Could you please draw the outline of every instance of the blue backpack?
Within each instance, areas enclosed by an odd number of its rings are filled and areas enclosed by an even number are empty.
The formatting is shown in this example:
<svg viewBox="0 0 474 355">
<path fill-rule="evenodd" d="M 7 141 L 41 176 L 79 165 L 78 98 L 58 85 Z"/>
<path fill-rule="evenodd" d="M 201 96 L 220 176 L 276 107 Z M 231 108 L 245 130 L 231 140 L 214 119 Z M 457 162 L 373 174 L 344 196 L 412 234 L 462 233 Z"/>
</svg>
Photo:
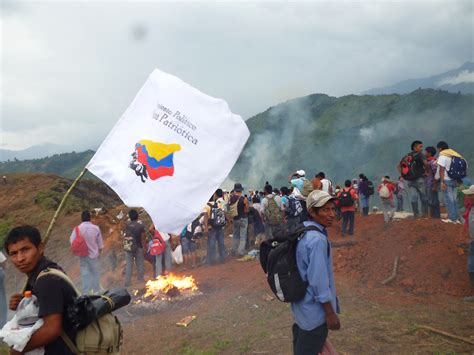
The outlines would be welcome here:
<svg viewBox="0 0 474 355">
<path fill-rule="evenodd" d="M 467 163 L 465 159 L 459 157 L 453 156 L 451 160 L 451 163 L 449 171 L 447 173 L 450 178 L 454 180 L 460 180 L 467 176 Z"/>
</svg>

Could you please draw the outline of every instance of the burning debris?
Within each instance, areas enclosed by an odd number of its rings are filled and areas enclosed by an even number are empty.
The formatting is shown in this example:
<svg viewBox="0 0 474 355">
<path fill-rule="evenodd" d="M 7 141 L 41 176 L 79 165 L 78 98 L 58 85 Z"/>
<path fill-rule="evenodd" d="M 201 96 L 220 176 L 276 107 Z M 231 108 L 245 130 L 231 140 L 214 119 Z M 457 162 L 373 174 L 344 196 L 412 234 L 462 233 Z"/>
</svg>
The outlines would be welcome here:
<svg viewBox="0 0 474 355">
<path fill-rule="evenodd" d="M 182 276 L 171 274 L 159 276 L 156 279 L 147 281 L 145 288 L 141 290 L 135 290 L 133 293 L 134 298 L 133 305 L 140 307 L 147 307 L 158 308 L 167 302 L 173 302 L 191 298 L 201 294 L 199 290 L 196 282 L 193 276 Z"/>
</svg>

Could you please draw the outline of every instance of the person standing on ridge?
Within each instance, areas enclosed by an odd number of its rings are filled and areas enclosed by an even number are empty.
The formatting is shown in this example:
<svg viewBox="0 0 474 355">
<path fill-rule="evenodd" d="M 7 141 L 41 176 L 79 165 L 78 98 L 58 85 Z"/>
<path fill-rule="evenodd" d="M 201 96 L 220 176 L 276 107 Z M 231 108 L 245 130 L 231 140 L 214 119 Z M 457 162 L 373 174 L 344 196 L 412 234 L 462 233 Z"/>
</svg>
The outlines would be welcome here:
<svg viewBox="0 0 474 355">
<path fill-rule="evenodd" d="M 358 194 L 360 201 L 360 205 L 362 209 L 362 215 L 364 216 L 368 216 L 369 214 L 369 210 L 370 196 L 373 195 L 374 191 L 373 185 L 364 174 L 360 174 L 359 176 L 358 187 Z"/>
<path fill-rule="evenodd" d="M 321 183 L 321 190 L 326 192 L 330 194 L 331 195 L 333 195 L 333 187 L 332 183 L 328 178 L 327 180 L 326 176 L 324 172 L 319 172 L 316 176 L 317 179 L 318 177 Z"/>
<path fill-rule="evenodd" d="M 99 293 L 101 289 L 100 284 L 100 256 L 104 246 L 101 232 L 99 227 L 91 222 L 91 216 L 90 211 L 86 210 L 82 212 L 81 217 L 82 223 L 73 230 L 70 236 L 71 245 L 77 236 L 77 232 L 85 240 L 89 255 L 80 257 L 80 268 L 83 290 L 83 294 Z"/>
<path fill-rule="evenodd" d="M 438 192 L 438 181 L 436 181 L 437 164 L 436 153 L 436 149 L 431 146 L 425 149 L 425 154 L 428 165 L 427 174 L 425 180 L 430 216 L 433 218 L 440 219 L 440 206 Z"/>
<path fill-rule="evenodd" d="M 382 207 L 384 216 L 384 220 L 386 224 L 387 224 L 393 220 L 395 208 L 394 199 L 395 183 L 391 181 L 389 176 L 384 176 L 381 181 L 381 183 L 378 187 L 378 192 L 382 202 Z"/>
<path fill-rule="evenodd" d="M 397 168 L 401 175 L 407 182 L 407 188 L 408 186 L 414 217 L 416 218 L 420 216 L 418 200 L 419 199 L 421 203 L 422 216 L 427 216 L 428 212 L 428 200 L 426 194 L 425 179 L 424 181 L 425 172 L 428 168 L 428 164 L 425 156 L 423 153 L 423 143 L 417 140 L 412 142 L 411 147 L 411 152 L 403 157 Z"/>
<path fill-rule="evenodd" d="M 457 202 L 457 186 L 458 182 L 450 177 L 449 174 L 452 164 L 453 158 L 458 158 L 463 159 L 461 155 L 452 149 L 450 149 L 447 143 L 441 140 L 437 145 L 439 156 L 437 161 L 438 169 L 435 178 L 439 180 L 441 189 L 444 193 L 445 204 L 448 214 L 448 219 L 443 222 L 460 223 Z"/>
<path fill-rule="evenodd" d="M 311 181 L 307 180 L 305 176 L 306 174 L 304 170 L 299 170 L 289 176 L 289 181 L 293 188 L 293 194 L 299 201 L 302 207 L 302 212 L 300 216 L 300 221 L 302 222 L 308 219 L 306 205 L 306 200 L 308 195 L 313 191 L 314 187 Z"/>
<path fill-rule="evenodd" d="M 404 211 L 403 205 L 404 199 L 405 188 L 405 184 L 404 180 L 402 176 L 400 176 L 397 182 L 396 186 L 395 193 L 397 200 L 397 212 L 401 212 Z"/>
<path fill-rule="evenodd" d="M 237 254 L 241 256 L 245 255 L 245 246 L 247 241 L 249 204 L 247 199 L 242 195 L 243 189 L 242 184 L 236 183 L 234 186 L 234 193 L 231 197 L 229 203 L 230 216 L 232 217 L 233 221 L 233 232 L 232 249 L 231 254 L 235 256 Z"/>
<path fill-rule="evenodd" d="M 138 220 L 139 214 L 135 209 L 131 209 L 129 212 L 130 221 L 126 223 L 125 228 L 123 232 L 124 236 L 124 247 L 126 259 L 125 286 L 126 287 L 130 286 L 133 267 L 133 263 L 135 262 L 137 269 L 137 278 L 139 282 L 144 282 L 144 251 L 145 229 L 141 222 Z"/>
<path fill-rule="evenodd" d="M 271 185 L 266 185 L 265 188 L 266 195 L 262 202 L 263 212 L 264 210 L 265 228 L 265 232 L 267 240 L 271 239 L 278 236 L 283 236 L 284 232 L 284 224 L 286 223 L 285 216 L 285 210 L 281 200 L 280 196 L 274 193 Z"/>
<path fill-rule="evenodd" d="M 471 291 L 474 291 L 474 208 L 472 207 L 474 204 L 474 185 L 471 185 L 468 189 L 462 190 L 466 198 L 466 203 L 465 222 L 465 226 L 468 231 L 470 239 L 469 238 L 468 261 L 468 265 L 467 267 L 471 285 Z M 465 301 L 474 302 L 474 295 L 464 298 Z"/>
<path fill-rule="evenodd" d="M 345 237 L 347 226 L 349 223 L 348 233 L 351 238 L 354 232 L 355 217 L 355 213 L 356 209 L 355 205 L 359 198 L 356 191 L 352 187 L 351 180 L 345 180 L 345 187 L 339 192 L 337 196 L 342 215 L 342 222 L 341 229 L 342 237 Z"/>
<path fill-rule="evenodd" d="M 327 228 L 331 227 L 336 216 L 334 197 L 321 190 L 315 190 L 307 197 L 307 207 L 309 220 L 303 223 L 306 227 L 311 226 L 317 227 L 318 231 L 307 231 L 301 238 L 297 245 L 296 254 L 297 267 L 303 281 L 307 281 L 308 285 L 305 296 L 302 301 L 291 303 L 291 307 L 295 322 L 293 326 L 293 350 L 295 355 L 321 354 L 328 335 L 328 330 L 340 330 L 341 324 L 338 316 L 339 310 L 336 288 L 334 278 L 332 249 L 328 234 Z"/>
</svg>

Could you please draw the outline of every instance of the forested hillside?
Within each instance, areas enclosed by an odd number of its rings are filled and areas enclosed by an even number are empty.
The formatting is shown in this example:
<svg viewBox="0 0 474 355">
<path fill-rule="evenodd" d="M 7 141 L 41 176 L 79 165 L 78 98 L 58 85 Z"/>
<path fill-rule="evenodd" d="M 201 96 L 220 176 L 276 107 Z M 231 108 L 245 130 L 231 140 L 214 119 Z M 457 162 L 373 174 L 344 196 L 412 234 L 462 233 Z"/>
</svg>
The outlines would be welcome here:
<svg viewBox="0 0 474 355">
<path fill-rule="evenodd" d="M 35 172 L 53 173 L 68 178 L 75 178 L 82 170 L 92 157 L 95 152 L 91 150 L 78 153 L 74 152 L 70 153 L 57 154 L 50 157 L 19 161 L 21 160 L 16 160 L 4 162 L 0 162 L 0 173 Z M 88 177 L 92 177 L 92 175 L 88 173 Z"/>
<path fill-rule="evenodd" d="M 473 123 L 474 119 L 474 96 L 470 94 L 464 95 L 429 89 L 422 89 L 404 95 L 358 96 L 352 95 L 338 98 L 317 94 L 291 100 L 271 108 L 249 119 L 247 123 L 252 134 L 238 162 L 231 173 L 231 179 L 245 182 L 248 187 L 261 188 L 267 180 L 279 185 L 285 183 L 290 172 L 304 168 L 310 176 L 322 170 L 336 182 L 355 177 L 362 171 L 374 179 L 386 174 L 396 176 L 395 168 L 403 154 L 409 151 L 411 142 L 416 139 L 422 140 L 425 145 L 435 145 L 440 140 L 445 140 L 455 149 L 464 154 L 470 163 L 474 163 Z"/>
</svg>

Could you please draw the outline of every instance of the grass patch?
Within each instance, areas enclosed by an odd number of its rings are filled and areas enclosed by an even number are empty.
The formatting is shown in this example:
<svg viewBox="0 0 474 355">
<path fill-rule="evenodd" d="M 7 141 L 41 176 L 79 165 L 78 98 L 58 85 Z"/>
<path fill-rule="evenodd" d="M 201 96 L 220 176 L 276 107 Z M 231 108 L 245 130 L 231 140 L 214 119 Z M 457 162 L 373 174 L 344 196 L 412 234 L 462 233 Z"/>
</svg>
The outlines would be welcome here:
<svg viewBox="0 0 474 355">
<path fill-rule="evenodd" d="M 4 241 L 6 237 L 6 236 L 12 227 L 13 223 L 11 219 L 9 218 L 5 219 L 0 219 L 0 249 L 4 248 L 3 247 Z"/>
</svg>

